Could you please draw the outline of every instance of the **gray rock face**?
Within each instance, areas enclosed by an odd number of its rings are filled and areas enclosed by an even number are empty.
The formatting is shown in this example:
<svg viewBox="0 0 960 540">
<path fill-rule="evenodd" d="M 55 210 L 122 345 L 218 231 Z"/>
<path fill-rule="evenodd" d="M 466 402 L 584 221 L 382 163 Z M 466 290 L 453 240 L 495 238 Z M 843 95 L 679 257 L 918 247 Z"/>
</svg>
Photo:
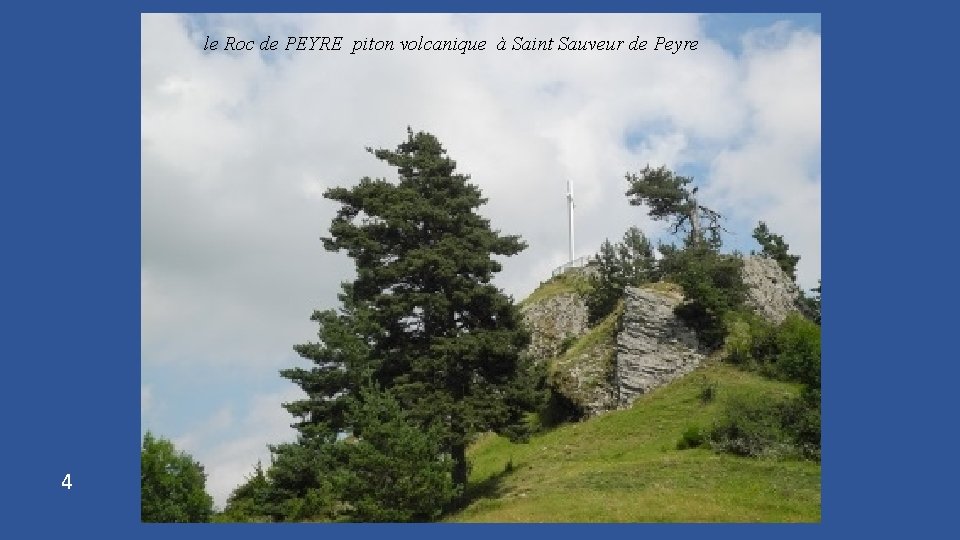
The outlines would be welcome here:
<svg viewBox="0 0 960 540">
<path fill-rule="evenodd" d="M 747 303 L 759 314 L 772 323 L 779 324 L 786 318 L 789 313 L 797 311 L 796 302 L 800 294 L 800 289 L 780 267 L 773 259 L 758 255 L 744 257 L 742 280 L 748 286 Z"/>
<path fill-rule="evenodd" d="M 679 295 L 645 288 L 626 287 L 622 331 L 617 335 L 616 374 L 617 401 L 620 408 L 630 406 L 637 397 L 684 375 L 694 370 L 703 360 L 695 332 L 687 326 L 674 315 L 674 308 L 683 300 Z"/>
<path fill-rule="evenodd" d="M 617 331 L 589 346 L 581 346 L 563 355 L 563 344 L 567 339 L 583 337 L 588 331 L 588 313 L 584 298 L 571 292 L 557 294 L 522 307 L 522 315 L 531 333 L 530 354 L 540 361 L 552 361 L 554 381 L 563 394 L 583 407 L 588 416 L 631 405 L 636 398 L 693 371 L 705 359 L 695 333 L 674 315 L 674 308 L 684 300 L 677 286 L 654 284 L 638 288 L 628 287 L 625 292 L 623 314 Z M 744 257 L 743 279 L 748 288 L 747 303 L 773 324 L 782 322 L 790 312 L 796 311 L 795 302 L 800 293 L 798 286 L 783 272 L 774 260 L 761 256 Z"/>
<path fill-rule="evenodd" d="M 543 299 L 523 308 L 521 314 L 531 334 L 531 342 L 528 350 L 533 357 L 539 360 L 545 360 L 560 355 L 562 344 L 567 338 L 580 336 L 586 332 L 588 325 L 588 313 L 586 305 L 582 297 L 574 293 L 562 293 Z"/>
</svg>

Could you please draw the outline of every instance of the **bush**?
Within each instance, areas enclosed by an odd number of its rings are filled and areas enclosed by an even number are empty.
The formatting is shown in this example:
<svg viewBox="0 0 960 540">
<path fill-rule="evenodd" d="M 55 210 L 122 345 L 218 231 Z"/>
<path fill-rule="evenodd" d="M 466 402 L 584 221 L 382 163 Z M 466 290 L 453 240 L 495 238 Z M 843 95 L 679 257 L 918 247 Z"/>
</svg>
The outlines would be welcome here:
<svg viewBox="0 0 960 540">
<path fill-rule="evenodd" d="M 772 326 L 756 314 L 739 311 L 728 315 L 725 322 L 727 333 L 724 342 L 724 356 L 727 361 L 759 372 L 769 377 L 785 381 L 801 383 L 812 388 L 819 389 L 821 384 L 821 328 L 798 313 L 790 314 L 779 326 Z"/>
<path fill-rule="evenodd" d="M 718 392 L 718 384 L 714 381 L 707 380 L 702 383 L 699 394 L 699 399 L 702 404 L 707 404 L 715 400 Z"/>
<path fill-rule="evenodd" d="M 759 359 L 757 358 L 756 345 L 766 339 L 773 329 L 773 326 L 758 315 L 752 312 L 744 310 L 737 310 L 727 314 L 724 321 L 726 332 L 723 349 L 724 358 L 727 362 L 751 369 L 759 368 Z"/>
<path fill-rule="evenodd" d="M 819 461 L 821 449 L 821 330 L 817 324 L 799 314 L 791 314 L 779 326 L 772 326 L 753 314 L 737 312 L 729 315 L 726 322 L 728 331 L 724 347 L 727 361 L 738 364 L 773 378 L 803 384 L 799 397 L 777 403 L 765 403 L 738 398 L 727 405 L 722 418 L 711 433 L 711 441 L 720 450 L 742 455 L 758 455 L 766 453 L 788 453 Z"/>
<path fill-rule="evenodd" d="M 720 451 L 737 455 L 753 457 L 768 456 L 782 456 L 796 454 L 792 439 L 784 428 L 784 411 L 789 400 L 776 400 L 763 395 L 739 394 L 730 397 L 722 411 L 720 418 L 714 425 L 709 434 L 710 445 Z"/>
<path fill-rule="evenodd" d="M 667 246 L 659 247 L 664 256 L 660 262 L 661 271 L 667 279 L 673 281 L 682 287 L 685 299 L 675 310 L 676 315 L 697 332 L 700 341 L 707 349 L 714 349 L 722 345 L 727 333 L 724 321 L 730 312 L 740 309 L 746 296 L 746 287 L 743 283 L 741 274 L 743 263 L 738 255 L 723 255 L 703 245 L 698 244 L 684 249 Z"/>
<path fill-rule="evenodd" d="M 689 426 L 683 433 L 677 444 L 677 450 L 682 450 L 695 448 L 708 447 L 708 442 L 704 430 L 697 426 Z"/>
<path fill-rule="evenodd" d="M 819 461 L 821 457 L 821 407 L 819 390 L 805 389 L 800 396 L 788 403 L 784 411 L 784 424 L 793 437 L 796 446 L 803 457 Z"/>
<path fill-rule="evenodd" d="M 739 394 L 731 397 L 725 405 L 718 420 L 707 435 L 711 447 L 718 451 L 749 457 L 796 457 L 819 460 L 821 455 L 820 418 L 819 392 L 811 393 L 804 390 L 799 397 L 787 398 L 777 398 L 768 396 Z"/>
<path fill-rule="evenodd" d="M 751 354 L 759 366 L 762 373 L 768 376 L 782 380 L 802 383 L 812 388 L 820 389 L 821 383 L 821 329 L 813 322 L 798 314 L 791 314 L 778 326 L 765 333 L 755 336 Z"/>
</svg>

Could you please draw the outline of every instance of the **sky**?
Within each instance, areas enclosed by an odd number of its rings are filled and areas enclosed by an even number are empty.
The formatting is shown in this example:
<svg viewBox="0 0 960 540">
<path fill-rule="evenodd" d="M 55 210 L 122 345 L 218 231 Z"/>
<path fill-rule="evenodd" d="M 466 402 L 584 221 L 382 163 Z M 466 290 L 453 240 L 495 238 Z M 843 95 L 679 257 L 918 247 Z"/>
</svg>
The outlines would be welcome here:
<svg viewBox="0 0 960 540">
<path fill-rule="evenodd" d="M 519 234 L 530 247 L 505 261 L 494 283 L 520 301 L 567 258 L 565 182 L 572 179 L 576 198 L 576 256 L 593 255 L 605 239 L 617 240 L 629 226 L 638 226 L 651 238 L 669 241 L 662 225 L 627 203 L 625 174 L 661 164 L 695 180 L 701 202 L 726 216 L 725 249 L 757 250 L 750 231 L 762 219 L 801 256 L 797 277 L 803 288 L 815 287 L 820 276 L 821 142 L 821 44 L 819 15 L 576 14 L 218 15 L 143 14 L 141 26 L 141 429 L 169 439 L 205 466 L 208 490 L 220 508 L 259 460 L 269 464 L 268 445 L 295 439 L 291 416 L 280 406 L 304 395 L 278 370 L 306 364 L 291 347 L 316 339 L 317 327 L 308 319 L 314 310 L 335 308 L 339 283 L 352 278 L 352 262 L 343 254 L 324 252 L 320 241 L 338 207 L 321 196 L 328 187 L 353 185 L 365 176 L 396 179 L 396 173 L 364 149 L 394 148 L 405 139 L 407 127 L 433 133 L 489 201 L 479 210 L 503 234 Z M 647 51 L 495 51 L 497 40 L 528 39 L 649 39 Z M 399 40 L 420 38 L 487 40 L 487 51 L 400 51 Z M 259 42 L 269 35 L 280 42 L 276 52 L 203 51 L 207 36 L 223 44 L 228 35 Z M 283 52 L 287 36 L 344 36 L 345 51 Z M 395 39 L 397 50 L 349 54 L 353 39 Z M 697 51 L 651 51 L 657 37 L 698 41 Z"/>
</svg>

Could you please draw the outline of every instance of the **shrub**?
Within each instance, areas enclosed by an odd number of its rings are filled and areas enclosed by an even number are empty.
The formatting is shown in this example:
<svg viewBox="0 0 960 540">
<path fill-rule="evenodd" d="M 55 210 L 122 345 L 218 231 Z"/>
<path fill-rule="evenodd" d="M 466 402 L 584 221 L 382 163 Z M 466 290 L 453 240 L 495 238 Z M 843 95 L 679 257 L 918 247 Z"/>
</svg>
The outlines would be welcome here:
<svg viewBox="0 0 960 540">
<path fill-rule="evenodd" d="M 727 404 L 720 422 L 715 425 L 710 437 L 714 446 L 720 450 L 742 455 L 780 454 L 788 453 L 819 461 L 821 449 L 821 330 L 817 324 L 799 314 L 791 314 L 779 325 L 773 327 L 754 314 L 738 312 L 728 315 L 726 322 L 728 331 L 724 346 L 726 360 L 759 372 L 773 378 L 803 384 L 799 397 L 775 403 L 738 398 Z"/>
<path fill-rule="evenodd" d="M 821 329 L 813 322 L 798 314 L 791 314 L 778 326 L 765 333 L 754 336 L 751 354 L 765 375 L 787 381 L 798 382 L 813 388 L 819 389 L 821 385 Z"/>
<path fill-rule="evenodd" d="M 677 444 L 677 449 L 681 450 L 704 447 L 708 446 L 706 435 L 703 429 L 697 426 L 689 426 L 683 433 Z"/>
<path fill-rule="evenodd" d="M 782 456 L 794 453 L 793 442 L 783 426 L 784 410 L 787 400 L 778 400 L 763 395 L 745 394 L 738 394 L 730 397 L 723 409 L 719 419 L 710 431 L 709 436 L 711 446 L 720 451 L 737 455 L 753 457 L 768 456 Z"/>
<path fill-rule="evenodd" d="M 789 402 L 784 410 L 784 424 L 793 437 L 796 446 L 803 457 L 819 461 L 821 457 L 821 414 L 820 391 L 806 388 L 799 397 Z"/>
<path fill-rule="evenodd" d="M 757 314 L 744 310 L 737 310 L 727 314 L 724 320 L 726 331 L 723 348 L 723 356 L 726 361 L 750 369 L 758 367 L 758 360 L 756 356 L 755 345 L 766 339 L 774 328 Z"/>
<path fill-rule="evenodd" d="M 717 382 L 708 380 L 703 382 L 698 396 L 701 404 L 707 404 L 715 400 L 718 390 Z"/>
<path fill-rule="evenodd" d="M 709 349 L 714 349 L 722 345 L 727 333 L 724 321 L 730 312 L 740 309 L 745 299 L 746 287 L 743 283 L 741 274 L 743 263 L 738 254 L 728 255 L 721 254 L 703 245 L 698 244 L 684 249 L 667 246 L 659 247 L 664 256 L 660 262 L 661 270 L 668 279 L 682 286 L 685 299 L 675 310 L 676 315 L 696 331 L 702 344 Z"/>
</svg>

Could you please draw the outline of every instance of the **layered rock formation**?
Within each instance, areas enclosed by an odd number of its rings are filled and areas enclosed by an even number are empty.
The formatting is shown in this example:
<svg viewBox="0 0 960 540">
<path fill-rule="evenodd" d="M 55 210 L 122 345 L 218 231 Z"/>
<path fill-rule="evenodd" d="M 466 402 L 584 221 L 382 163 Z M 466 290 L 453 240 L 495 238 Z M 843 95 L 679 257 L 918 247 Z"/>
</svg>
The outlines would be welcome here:
<svg viewBox="0 0 960 540">
<path fill-rule="evenodd" d="M 616 371 L 617 406 L 628 407 L 637 397 L 692 371 L 702 362 L 704 355 L 700 352 L 696 334 L 674 315 L 674 309 L 683 299 L 679 294 L 650 287 L 640 288 L 628 287 L 625 292 L 625 302 L 621 328 L 617 336 Z"/>
<path fill-rule="evenodd" d="M 630 406 L 636 398 L 693 371 L 705 359 L 695 333 L 674 315 L 674 308 L 684 300 L 678 286 L 662 283 L 626 288 L 621 316 L 615 315 L 592 329 L 588 328 L 588 315 L 584 297 L 568 290 L 536 301 L 523 307 L 521 312 L 531 333 L 530 353 L 539 360 L 550 362 L 552 382 L 557 389 L 589 415 Z M 743 279 L 748 289 L 747 304 L 769 321 L 780 324 L 796 308 L 795 303 L 801 291 L 773 259 L 755 255 L 744 258 Z"/>
</svg>

